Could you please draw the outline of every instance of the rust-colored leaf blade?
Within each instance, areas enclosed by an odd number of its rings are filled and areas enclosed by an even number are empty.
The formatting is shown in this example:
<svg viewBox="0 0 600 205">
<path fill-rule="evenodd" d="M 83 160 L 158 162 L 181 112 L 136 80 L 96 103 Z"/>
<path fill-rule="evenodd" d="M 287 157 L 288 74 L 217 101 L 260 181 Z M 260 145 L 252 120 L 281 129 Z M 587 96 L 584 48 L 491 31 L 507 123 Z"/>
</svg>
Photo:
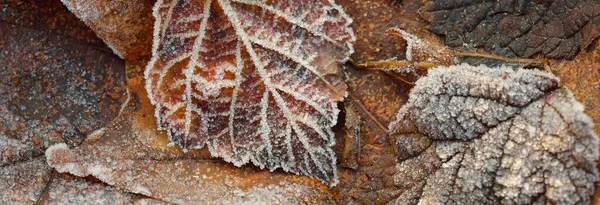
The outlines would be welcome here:
<svg viewBox="0 0 600 205">
<path fill-rule="evenodd" d="M 167 130 L 172 141 L 185 149 L 199 149 L 206 145 L 212 154 L 238 166 L 251 162 L 262 168 L 277 169 L 315 177 L 326 183 L 336 184 L 335 156 L 331 148 L 335 141 L 330 127 L 336 124 L 338 111 L 337 103 L 343 99 L 346 89 L 339 62 L 345 60 L 353 50 L 351 44 L 354 37 L 348 25 L 352 22 L 334 2 L 312 1 L 232 1 L 228 0 L 210 1 L 166 1 L 157 1 L 153 12 L 157 20 L 155 25 L 153 55 L 145 74 L 150 100 L 155 105 L 159 128 Z"/>
</svg>

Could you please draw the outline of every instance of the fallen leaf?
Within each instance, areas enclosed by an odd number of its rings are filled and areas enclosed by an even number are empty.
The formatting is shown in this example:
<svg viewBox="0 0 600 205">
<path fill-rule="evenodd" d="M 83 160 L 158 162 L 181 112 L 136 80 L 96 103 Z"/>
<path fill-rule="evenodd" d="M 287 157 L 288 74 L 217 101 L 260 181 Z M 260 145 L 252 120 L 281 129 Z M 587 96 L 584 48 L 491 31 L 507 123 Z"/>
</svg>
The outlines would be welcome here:
<svg viewBox="0 0 600 205">
<path fill-rule="evenodd" d="M 277 1 L 273 2 L 220 0 L 203 2 L 169 1 L 158 1 L 154 9 L 155 23 L 153 55 L 145 73 L 150 100 L 155 106 L 159 129 L 168 130 L 170 140 L 184 149 L 201 149 L 206 145 L 212 155 L 238 166 L 251 162 L 256 166 L 273 170 L 280 168 L 285 171 L 315 177 L 325 183 L 333 185 L 337 182 L 336 159 L 331 146 L 336 142 L 331 127 L 337 123 L 337 103 L 343 99 L 346 88 L 339 62 L 347 58 L 353 51 L 351 43 L 354 37 L 349 25 L 351 21 L 340 6 L 331 1 Z"/>
<path fill-rule="evenodd" d="M 594 184 L 599 178 L 596 162 L 598 158 L 598 137 L 593 131 L 593 122 L 583 112 L 583 105 L 576 101 L 569 90 L 561 86 L 558 78 L 550 74 L 534 70 L 514 69 L 506 67 L 490 68 L 486 66 L 475 67 L 466 64 L 430 70 L 427 77 L 419 79 L 411 92 L 409 100 L 398 112 L 397 121 L 390 123 L 390 129 L 399 135 L 397 156 L 405 158 L 396 167 L 395 181 L 403 186 L 416 188 L 399 196 L 397 202 L 406 201 L 429 204 L 446 203 L 485 203 L 520 204 L 541 203 L 564 204 L 589 204 L 594 191 Z"/>
<path fill-rule="evenodd" d="M 236 167 L 221 160 L 212 158 L 205 150 L 192 150 L 186 153 L 175 147 L 169 147 L 167 132 L 156 130 L 156 121 L 152 114 L 154 109 L 148 98 L 144 87 L 143 68 L 148 62 L 142 60 L 127 63 L 128 85 L 132 93 L 132 97 L 120 117 L 104 128 L 97 132 L 81 146 L 72 149 L 62 144 L 52 146 L 46 152 L 48 164 L 60 172 L 64 172 L 83 177 L 92 176 L 108 184 L 136 194 L 140 194 L 173 203 L 183 204 L 204 203 L 212 204 L 235 203 L 326 203 L 334 200 L 327 187 L 317 181 L 306 177 L 277 172 L 262 171 L 253 166 Z"/>
<path fill-rule="evenodd" d="M 466 44 L 470 46 L 483 48 L 488 52 L 510 57 L 530 58 L 539 55 L 551 58 L 561 58 L 573 59 L 578 52 L 587 49 L 600 35 L 600 2 L 593 0 L 583 0 L 563 1 L 559 0 L 545 1 L 511 1 L 507 0 L 497 1 L 488 0 L 475 2 L 467 1 L 439 0 L 441 1 L 428 1 L 423 9 L 425 15 L 431 23 L 429 28 L 432 32 L 444 36 L 446 44 L 455 47 L 461 47 Z"/>
<path fill-rule="evenodd" d="M 0 21 L 0 47 L 4 49 L 0 53 L 0 141 L 1 165 L 14 163 L 42 155 L 45 148 L 53 144 L 61 142 L 74 146 L 83 142 L 88 134 L 104 126 L 118 115 L 122 104 L 127 97 L 123 62 L 105 50 L 88 45 L 88 37 L 72 38 L 65 29 L 56 34 L 52 28 L 48 31 L 29 28 L 20 25 L 29 25 L 19 20 L 18 23 L 7 21 Z M 10 15 L 19 16 L 23 19 L 29 19 L 22 16 L 33 14 L 30 18 L 38 19 L 30 23 L 34 25 L 50 22 L 63 22 L 64 15 L 77 22 L 76 18 L 68 13 L 61 5 L 55 3 L 54 7 L 62 8 L 62 12 L 52 16 L 42 16 L 48 14 L 43 12 L 37 17 L 33 11 L 27 10 L 36 8 L 12 6 L 8 10 Z M 45 8 L 54 12 L 60 9 Z M 78 27 L 73 25 L 66 28 Z"/>
<path fill-rule="evenodd" d="M 0 4 L 0 82 L 0 201 L 6 204 L 47 204 L 67 202 L 74 203 L 118 203 L 124 200 L 134 202 L 133 195 L 114 190 L 102 183 L 60 175 L 47 165 L 43 152 L 47 147 L 57 143 L 66 143 L 70 146 L 76 146 L 85 141 L 88 134 L 104 126 L 117 117 L 127 97 L 125 81 L 124 63 L 110 52 L 103 43 L 58 1 L 6 1 Z"/>
<path fill-rule="evenodd" d="M 334 149 L 339 160 L 338 171 L 340 182 L 336 187 L 329 188 L 310 178 L 283 173 L 279 170 L 271 172 L 248 165 L 239 168 L 211 157 L 208 149 L 183 151 L 177 147 L 170 147 L 166 131 L 157 131 L 153 107 L 146 96 L 142 72 L 147 59 L 135 62 L 129 61 L 127 67 L 127 89 L 131 92 L 130 100 L 119 116 L 104 127 L 89 134 L 79 147 L 59 147 L 49 154 L 54 160 L 67 159 L 74 167 L 62 170 L 90 176 L 81 178 L 68 174 L 59 174 L 45 164 L 45 157 L 41 156 L 43 149 L 32 149 L 25 143 L 10 149 L 23 150 L 20 159 L 0 167 L 0 191 L 0 196 L 7 196 L 32 203 L 44 203 L 51 192 L 58 193 L 62 190 L 81 190 L 82 195 L 66 191 L 64 195 L 55 195 L 57 199 L 86 199 L 103 194 L 107 198 L 142 204 L 166 204 L 165 200 L 171 202 L 199 203 L 198 200 L 209 199 L 207 203 L 244 202 L 292 203 L 383 204 L 391 203 L 416 204 L 427 181 L 414 179 L 438 170 L 440 160 L 432 146 L 436 142 L 421 134 L 413 133 L 401 138 L 387 133 L 387 125 L 394 120 L 398 109 L 408 101 L 408 94 L 412 86 L 402 81 L 415 82 L 419 76 L 407 75 L 395 75 L 389 72 L 356 69 L 350 66 L 345 71 L 347 78 L 349 95 L 342 104 L 346 110 L 353 110 L 360 116 L 344 125 L 346 113 L 340 114 L 338 124 L 334 129 L 337 141 Z M 420 19 L 418 12 L 422 5 L 421 1 L 406 0 L 402 1 L 386 0 L 362 1 L 350 0 L 337 1 L 355 21 L 352 25 L 357 35 L 357 54 L 352 57 L 358 61 L 396 59 L 405 61 L 406 41 L 400 36 L 388 35 L 384 32 L 390 28 L 398 27 L 414 35 L 425 42 L 437 45 L 440 40 L 426 30 L 427 22 Z M 572 61 L 557 60 L 549 61 L 551 70 L 561 77 L 561 84 L 573 89 L 573 93 L 586 107 L 585 111 L 592 119 L 597 120 L 595 101 L 599 89 L 595 88 L 597 51 L 584 51 Z M 10 24 L 31 28 L 51 28 L 53 34 L 60 34 L 77 40 L 89 38 L 81 34 L 92 33 L 88 28 L 72 33 L 64 22 L 82 26 L 83 24 L 57 11 L 56 17 L 62 21 L 37 23 L 26 15 L 18 15 L 12 5 L 24 6 L 33 5 L 31 13 L 47 14 L 51 16 L 55 10 L 47 5 L 56 5 L 57 1 L 21 3 L 4 5 L 0 9 L 0 19 L 18 19 L 19 23 Z M 90 38 L 96 40 L 93 48 L 110 52 L 98 38 Z M 99 27 L 124 23 L 100 20 Z M 132 42 L 139 38 L 151 39 L 151 34 L 130 36 Z M 93 3 L 103 1 L 78 1 L 84 5 L 103 5 Z M 108 37 L 100 35 L 109 44 L 114 40 Z M 69 167 L 59 163 L 52 165 L 58 168 Z M 399 164 L 406 164 L 408 168 L 398 169 Z M 209 191 L 196 190 L 197 185 Z M 128 21 L 126 15 L 118 21 Z M 5 141 L 0 138 L 0 149 Z M 36 150 L 33 154 L 25 150 Z M 118 19 L 112 12 L 113 20 Z M 85 187 L 89 187 L 89 195 Z M 153 25 L 143 25 L 149 28 Z"/>
</svg>

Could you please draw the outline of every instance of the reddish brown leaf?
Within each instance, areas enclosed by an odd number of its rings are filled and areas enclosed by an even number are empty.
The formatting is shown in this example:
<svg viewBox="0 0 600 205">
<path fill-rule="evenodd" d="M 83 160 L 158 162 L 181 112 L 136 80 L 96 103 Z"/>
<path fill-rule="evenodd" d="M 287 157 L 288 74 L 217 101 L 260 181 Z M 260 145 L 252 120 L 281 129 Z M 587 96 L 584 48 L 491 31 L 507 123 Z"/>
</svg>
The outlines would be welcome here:
<svg viewBox="0 0 600 205">
<path fill-rule="evenodd" d="M 15 16 L 0 22 L 0 85 L 0 165 L 26 160 L 42 153 L 45 148 L 55 143 L 64 142 L 72 146 L 80 144 L 89 133 L 104 126 L 118 115 L 122 104 L 127 97 L 125 85 L 124 62 L 113 55 L 104 47 L 96 47 L 97 38 L 88 30 L 82 30 L 82 35 L 75 38 L 68 29 L 81 29 L 81 23 L 59 3 L 47 3 L 21 2 L 31 3 L 30 7 L 23 7 L 19 4 L 9 5 L 0 16 Z M 45 12 L 37 13 L 29 9 L 36 9 L 37 3 L 47 7 L 42 10 L 57 11 L 52 16 Z M 39 25 L 48 23 L 62 26 L 65 30 L 40 26 L 28 29 L 28 25 Z M 69 24 L 63 19 L 68 17 L 73 23 Z M 27 24 L 25 20 L 32 21 Z"/>
<path fill-rule="evenodd" d="M 125 82 L 124 62 L 112 54 L 93 33 L 58 1 L 3 1 L 0 5 L 0 201 L 4 204 L 30 204 L 50 202 L 44 197 L 60 191 L 62 197 L 55 198 L 64 202 L 79 196 L 90 200 L 94 199 L 81 186 L 78 192 L 62 193 L 61 186 L 53 184 L 53 170 L 46 164 L 43 152 L 47 147 L 57 143 L 67 143 L 71 146 L 76 146 L 83 142 L 89 133 L 104 126 L 118 116 L 122 104 L 127 98 Z M 107 185 L 97 182 L 95 193 L 99 194 Z M 97 199 L 96 203 L 103 202 Z M 73 182 L 63 181 L 68 184 Z"/>
<path fill-rule="evenodd" d="M 281 168 L 286 171 L 315 177 L 326 183 L 334 184 L 337 180 L 334 154 L 331 148 L 335 141 L 331 127 L 337 123 L 337 103 L 343 99 L 346 88 L 338 61 L 344 61 L 352 51 L 351 42 L 354 38 L 349 25 L 351 21 L 337 4 L 332 2 L 314 1 L 231 1 L 227 0 L 196 2 L 168 0 L 157 2 L 154 9 L 156 19 L 153 57 L 145 73 L 150 100 L 155 105 L 159 128 L 167 130 L 172 141 L 184 149 L 198 149 L 207 146 L 212 155 L 239 166 L 250 162 L 262 168 L 276 169 Z"/>
</svg>

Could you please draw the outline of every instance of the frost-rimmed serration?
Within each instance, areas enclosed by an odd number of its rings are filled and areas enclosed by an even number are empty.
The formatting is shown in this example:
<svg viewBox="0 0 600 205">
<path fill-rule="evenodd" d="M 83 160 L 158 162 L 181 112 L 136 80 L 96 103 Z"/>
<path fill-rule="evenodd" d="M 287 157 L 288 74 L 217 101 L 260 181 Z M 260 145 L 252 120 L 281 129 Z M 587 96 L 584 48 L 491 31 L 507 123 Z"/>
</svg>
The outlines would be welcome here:
<svg viewBox="0 0 600 205">
<path fill-rule="evenodd" d="M 338 62 L 343 61 L 353 52 L 352 43 L 354 37 L 350 26 L 351 20 L 334 1 L 260 1 L 214 0 L 200 1 L 158 0 L 153 12 L 156 19 L 154 35 L 153 56 L 146 70 L 146 87 L 151 101 L 155 106 L 159 129 L 167 130 L 172 141 L 185 149 L 198 149 L 207 146 L 211 154 L 239 166 L 250 162 L 262 168 L 277 169 L 315 177 L 325 183 L 333 185 L 337 182 L 334 152 L 331 148 L 335 141 L 331 128 L 337 121 L 338 109 L 335 104 L 343 99 L 346 88 Z"/>
<path fill-rule="evenodd" d="M 398 146 L 401 151 L 410 149 L 407 139 L 426 136 L 432 143 L 415 152 L 420 156 L 408 156 L 396 166 L 398 170 L 395 180 L 402 184 L 402 180 L 423 181 L 420 189 L 414 193 L 403 193 L 397 200 L 405 200 L 412 197 L 412 202 L 422 204 L 589 204 L 594 191 L 594 183 L 599 178 L 596 163 L 598 156 L 598 137 L 593 131 L 593 123 L 583 112 L 583 106 L 576 101 L 569 90 L 561 86 L 558 78 L 550 74 L 534 70 L 514 69 L 506 67 L 490 68 L 483 66 L 475 67 L 465 64 L 430 70 L 427 77 L 419 79 L 410 94 L 409 102 L 398 112 L 397 121 L 390 123 L 390 130 L 399 134 Z M 427 162 L 432 169 L 423 169 L 415 166 L 419 160 Z"/>
</svg>

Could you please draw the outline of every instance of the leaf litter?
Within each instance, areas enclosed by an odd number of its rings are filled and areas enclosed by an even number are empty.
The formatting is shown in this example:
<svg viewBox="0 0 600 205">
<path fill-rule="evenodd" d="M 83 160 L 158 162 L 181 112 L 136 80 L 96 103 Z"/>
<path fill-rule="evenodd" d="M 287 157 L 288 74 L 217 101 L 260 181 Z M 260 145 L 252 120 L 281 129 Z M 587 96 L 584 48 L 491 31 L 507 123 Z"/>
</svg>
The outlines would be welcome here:
<svg viewBox="0 0 600 205">
<path fill-rule="evenodd" d="M 357 176 L 360 182 L 362 180 L 360 175 L 366 173 L 370 179 L 366 181 L 362 181 L 361 188 L 369 188 L 369 186 L 362 186 L 365 185 L 370 185 L 371 190 L 378 192 L 379 196 L 385 196 L 381 198 L 383 198 L 387 195 L 396 196 L 398 192 L 388 188 L 387 180 L 385 180 L 386 176 L 383 176 L 383 182 L 386 188 L 387 189 L 381 189 L 382 187 L 371 185 L 378 185 L 375 183 L 370 183 L 370 182 L 378 177 L 383 175 L 383 172 L 387 173 L 390 171 L 384 165 L 385 160 L 395 162 L 392 164 L 397 164 L 396 160 L 389 160 L 389 158 L 383 156 L 389 151 L 374 152 L 377 148 L 371 146 L 375 145 L 372 143 L 379 143 L 385 138 L 376 139 L 372 139 L 372 131 L 367 130 L 370 128 L 364 128 L 364 126 L 361 126 L 361 150 L 359 162 L 359 167 L 357 171 Z M 182 153 L 176 149 L 168 148 L 165 146 L 168 141 L 165 137 L 158 137 L 161 139 L 150 140 L 146 143 L 142 143 L 142 146 L 137 146 L 132 153 L 139 154 L 146 157 L 152 156 L 153 157 L 158 157 L 159 159 L 168 161 L 169 159 L 175 161 L 179 160 L 182 158 L 194 158 L 198 157 L 203 160 L 210 159 L 210 156 L 206 153 L 196 153 L 190 154 L 193 152 L 191 151 L 187 153 Z M 428 164 L 436 164 L 434 163 L 426 163 L 428 159 L 435 159 L 438 157 L 435 153 L 427 152 L 420 152 L 422 148 L 431 143 L 431 141 L 422 135 L 418 135 L 407 139 L 417 139 L 415 140 L 407 140 L 413 143 L 410 149 L 406 149 L 401 153 L 411 153 L 404 156 L 397 156 L 397 161 L 403 161 L 409 159 L 413 159 L 412 155 L 419 154 L 421 155 L 414 157 L 424 162 L 423 165 Z M 89 138 L 93 141 L 89 144 L 97 143 L 101 140 L 107 141 L 106 138 L 115 135 L 123 134 L 119 132 L 113 133 L 112 134 L 110 130 L 114 128 L 128 127 L 128 124 L 115 126 L 110 129 L 104 129 L 96 133 Z M 405 199 L 412 194 L 418 193 L 419 189 L 423 187 L 419 185 L 423 183 L 419 181 L 416 185 L 410 187 L 413 192 L 410 191 L 402 192 L 401 197 L 396 198 L 397 202 L 404 203 L 415 202 L 408 200 L 401 200 L 402 198 Z M 334 190 L 347 193 L 349 197 L 346 199 L 352 199 L 356 200 L 358 195 L 354 196 L 353 194 L 361 193 L 360 192 L 356 192 L 351 189 L 338 189 L 334 188 Z M 370 110 L 373 107 L 377 104 L 385 106 L 385 103 L 374 101 L 370 102 L 366 101 L 368 102 L 363 103 L 364 107 Z M 165 133 L 155 132 L 150 129 L 147 134 L 151 136 L 156 136 L 163 135 Z M 365 170 L 369 168 L 367 161 L 371 161 L 370 163 L 373 165 L 383 165 L 379 167 L 371 170 Z M 123 152 L 114 152 L 120 150 L 127 149 L 127 146 L 123 146 L 117 149 L 109 149 L 117 154 L 122 153 Z M 399 150 L 403 150 L 402 147 L 405 148 L 407 147 L 398 146 L 404 143 L 395 143 L 394 149 Z M 80 148 L 76 148 L 71 151 L 80 158 L 81 151 L 77 150 Z M 136 99 L 142 99 L 141 94 L 134 94 L 132 99 L 134 99 L 133 101 L 137 101 Z M 345 171 L 341 170 L 342 177 L 342 181 L 348 180 L 345 175 Z M 372 114 L 377 117 L 382 116 L 379 111 L 384 109 L 380 109 Z M 412 178 L 405 178 L 404 183 L 411 183 L 415 181 L 413 180 L 411 181 Z M 361 200 L 369 201 L 371 195 L 363 195 L 368 196 Z M 199 178 L 205 177 L 209 178 L 212 175 L 198 175 Z M 391 120 L 394 117 L 388 116 L 383 121 Z M 259 177 L 256 181 L 265 183 L 265 181 Z M 144 148 L 150 148 L 151 151 L 144 153 Z M 377 176 L 376 172 L 378 168 L 382 175 Z M 380 201 L 373 199 L 370 201 L 371 203 L 376 202 L 380 203 Z M 115 187 L 124 187 L 123 184 L 116 184 Z M 80 164 L 90 164 L 86 160 L 81 160 L 84 161 Z M 164 151 L 170 153 L 174 155 L 160 153 Z M 350 188 L 358 187 L 358 185 L 350 185 Z M 392 185 L 401 188 L 405 185 Z M 375 156 L 372 161 L 366 157 L 371 157 Z M 133 107 L 142 107 L 144 106 L 138 105 L 133 105 Z M 363 143 L 363 140 L 367 140 L 372 142 Z M 113 157 L 110 161 L 112 162 L 117 161 Z M 362 100 L 363 96 L 358 96 L 356 97 Z M 87 159 L 91 160 L 91 158 L 81 157 L 82 159 Z M 127 128 L 121 132 L 127 133 Z M 176 156 L 178 157 L 170 158 L 166 156 Z M 376 149 L 369 150 L 369 146 Z M 143 125 L 147 126 L 150 124 L 142 123 Z M 145 201 L 152 201 L 154 200 L 145 199 Z M 385 147 L 386 145 L 384 145 L 384 150 L 390 147 Z M 377 159 L 379 154 L 383 154 L 378 158 L 382 159 Z M 367 151 L 363 151 L 364 148 L 367 148 Z M 182 162 L 182 164 L 189 163 L 189 162 Z M 114 140 L 114 143 L 118 142 L 118 140 Z M 392 166 L 393 170 L 397 169 L 393 166 Z M 238 168 L 232 167 L 230 169 L 236 169 Z M 400 100 L 399 105 L 403 104 Z M 303 183 L 307 181 L 301 180 Z M 135 117 L 140 118 L 140 115 Z M 211 159 L 206 161 L 211 162 Z M 147 137 L 142 139 L 148 139 Z M 265 175 L 270 176 L 271 174 Z M 419 169 L 422 167 L 418 167 Z M 223 165 L 227 164 L 220 164 Z"/>
</svg>

